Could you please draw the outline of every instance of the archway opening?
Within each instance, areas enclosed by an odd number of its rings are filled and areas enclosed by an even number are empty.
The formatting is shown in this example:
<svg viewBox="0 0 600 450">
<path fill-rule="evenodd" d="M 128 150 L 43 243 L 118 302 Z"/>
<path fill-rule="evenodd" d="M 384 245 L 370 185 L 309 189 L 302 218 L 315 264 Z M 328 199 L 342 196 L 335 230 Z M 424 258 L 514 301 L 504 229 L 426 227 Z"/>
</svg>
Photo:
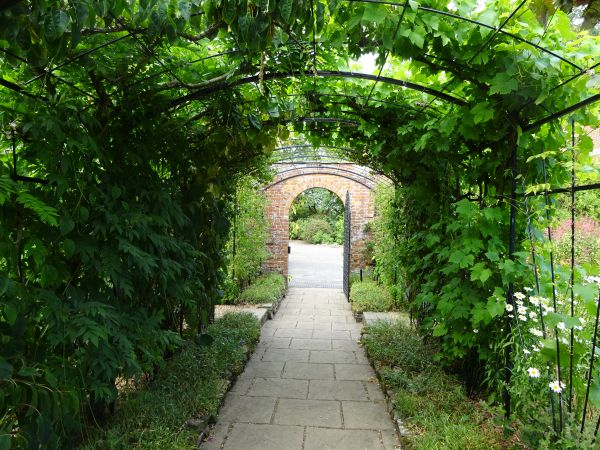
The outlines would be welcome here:
<svg viewBox="0 0 600 450">
<path fill-rule="evenodd" d="M 290 282 L 290 286 L 305 287 L 342 288 L 342 280 L 344 229 L 344 204 L 338 194 L 325 188 L 315 187 L 303 191 L 293 200 L 289 209 L 289 257 L 288 262 Z"/>
</svg>

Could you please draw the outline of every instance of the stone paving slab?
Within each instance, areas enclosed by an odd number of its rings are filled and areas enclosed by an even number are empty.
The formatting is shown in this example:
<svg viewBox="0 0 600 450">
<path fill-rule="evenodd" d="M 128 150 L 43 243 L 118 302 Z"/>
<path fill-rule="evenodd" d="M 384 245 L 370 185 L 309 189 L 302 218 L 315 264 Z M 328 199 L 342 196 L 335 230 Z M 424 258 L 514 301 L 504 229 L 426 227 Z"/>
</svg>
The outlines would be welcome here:
<svg viewBox="0 0 600 450">
<path fill-rule="evenodd" d="M 306 433 L 305 448 L 310 449 L 353 450 L 359 450 L 380 449 L 381 447 L 379 432 L 372 430 L 344 430 L 308 427 Z"/>
<path fill-rule="evenodd" d="M 201 448 L 206 449 L 241 450 L 263 449 L 284 450 L 318 450 L 322 449 L 359 450 L 372 449 L 389 450 L 400 448 L 394 424 L 388 413 L 383 394 L 362 348 L 357 341 L 360 336 L 361 325 L 356 323 L 341 290 L 291 288 L 282 303 L 276 316 L 263 327 L 260 341 L 255 352 L 227 396 L 211 435 Z"/>
<path fill-rule="evenodd" d="M 341 428 L 342 424 L 341 405 L 338 401 L 310 400 L 290 399 L 280 399 L 274 419 L 274 423 L 293 425 L 308 425 Z"/>
</svg>

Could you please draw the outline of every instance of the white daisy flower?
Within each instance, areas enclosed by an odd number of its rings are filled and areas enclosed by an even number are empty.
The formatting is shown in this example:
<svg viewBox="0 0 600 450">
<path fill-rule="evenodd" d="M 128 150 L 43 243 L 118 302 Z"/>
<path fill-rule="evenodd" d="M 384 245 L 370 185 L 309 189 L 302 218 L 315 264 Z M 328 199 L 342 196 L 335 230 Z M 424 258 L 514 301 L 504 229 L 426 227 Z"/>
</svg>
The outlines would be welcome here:
<svg viewBox="0 0 600 450">
<path fill-rule="evenodd" d="M 548 383 L 548 387 L 558 394 L 560 394 L 565 387 L 566 387 L 565 383 L 559 383 L 558 380 L 554 380 L 552 383 Z"/>
<path fill-rule="evenodd" d="M 531 367 L 527 369 L 528 375 L 532 378 L 539 378 L 540 376 L 540 372 L 537 368 Z"/>
<path fill-rule="evenodd" d="M 543 332 L 541 330 L 534 328 L 530 329 L 530 331 L 533 335 L 540 337 L 543 337 Z"/>
<path fill-rule="evenodd" d="M 526 292 L 530 292 L 533 291 L 533 288 L 529 287 L 525 287 L 523 288 Z"/>
<path fill-rule="evenodd" d="M 557 324 L 557 328 L 560 330 L 565 330 L 566 328 L 566 327 L 565 323 L 561 321 Z"/>
<path fill-rule="evenodd" d="M 527 355 L 531 354 L 531 352 L 527 349 L 523 349 L 523 353 Z"/>
<path fill-rule="evenodd" d="M 506 311 L 511 312 L 515 309 L 514 308 L 512 304 L 508 303 L 506 305 Z"/>
<path fill-rule="evenodd" d="M 562 392 L 562 388 L 561 383 L 560 383 L 556 380 L 550 383 L 549 382 L 549 387 L 552 391 L 556 393 L 560 393 Z"/>
<path fill-rule="evenodd" d="M 478 334 L 479 333 L 479 329 L 473 329 L 473 332 L 474 334 Z"/>
<path fill-rule="evenodd" d="M 515 298 L 519 300 L 522 300 L 526 298 L 526 297 L 523 293 L 519 292 L 515 292 L 514 295 Z"/>
<path fill-rule="evenodd" d="M 527 311 L 527 307 L 523 306 L 524 305 L 519 305 L 517 309 L 517 312 L 520 314 L 525 314 Z"/>
<path fill-rule="evenodd" d="M 518 318 L 519 316 L 519 320 L 523 321 L 527 321 L 528 319 L 526 315 L 519 315 Z"/>
</svg>

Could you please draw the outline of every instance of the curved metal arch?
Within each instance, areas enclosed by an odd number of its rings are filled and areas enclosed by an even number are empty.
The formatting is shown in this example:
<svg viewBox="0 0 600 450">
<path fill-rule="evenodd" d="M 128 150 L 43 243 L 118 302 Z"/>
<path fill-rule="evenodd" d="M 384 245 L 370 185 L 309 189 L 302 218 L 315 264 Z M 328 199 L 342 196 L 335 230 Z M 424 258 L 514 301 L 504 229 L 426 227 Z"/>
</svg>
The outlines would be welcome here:
<svg viewBox="0 0 600 450">
<path fill-rule="evenodd" d="M 317 175 L 331 175 L 350 180 L 359 184 L 370 190 L 373 190 L 373 187 L 369 186 L 365 183 L 348 176 L 340 174 L 324 172 L 310 172 L 308 173 L 298 174 L 287 177 L 272 183 L 262 189 L 263 191 L 271 188 L 272 187 L 291 179 L 300 177 L 304 176 Z"/>
<path fill-rule="evenodd" d="M 448 17 L 458 20 L 462 20 L 494 31 L 500 34 L 508 36 L 516 40 L 531 46 L 564 62 L 575 68 L 580 72 L 584 72 L 585 70 L 574 63 L 544 47 L 540 46 L 517 35 L 487 24 L 468 18 L 447 12 L 428 7 L 418 5 L 418 9 L 423 11 Z M 382 5 L 396 6 L 406 8 L 411 6 L 407 3 L 400 3 L 391 1 L 369 0 L 343 0 L 350 3 L 374 3 Z"/>
<path fill-rule="evenodd" d="M 327 161 L 323 162 L 314 159 L 298 160 L 289 158 L 286 158 L 269 163 L 271 167 L 276 166 L 293 166 L 297 170 L 301 170 L 306 168 L 311 164 L 321 165 L 317 167 L 337 170 L 334 168 L 324 166 L 339 165 L 349 166 L 353 165 L 368 168 L 373 174 L 391 181 L 390 175 L 384 172 L 367 165 L 362 165 L 359 163 L 346 160 Z M 277 173 L 282 173 L 283 171 L 280 172 L 275 169 Z M 311 156 L 309 155 L 299 155 L 302 156 Z"/>
<path fill-rule="evenodd" d="M 373 177 L 368 176 L 352 170 L 334 167 L 328 166 L 330 167 L 325 167 L 318 165 L 312 165 L 314 166 L 294 167 L 289 169 L 278 171 L 277 175 L 283 174 L 300 170 L 311 169 L 315 169 L 315 170 L 319 169 L 330 170 L 338 171 L 350 174 L 370 181 L 376 184 L 377 180 Z M 335 164 L 334 162 L 329 164 Z"/>
<path fill-rule="evenodd" d="M 312 148 L 316 150 L 321 149 L 325 149 L 345 151 L 351 153 L 355 154 L 361 151 L 350 147 L 344 147 L 325 145 L 321 145 L 317 147 L 310 144 L 302 144 L 300 145 L 293 145 L 278 147 L 274 149 L 274 152 L 281 152 L 285 150 L 301 149 L 305 149 Z M 304 154 L 309 155 L 308 152 Z M 343 157 L 339 159 L 344 159 Z"/>
<path fill-rule="evenodd" d="M 356 127 L 360 125 L 358 121 L 341 117 L 321 117 L 299 116 L 300 117 L 279 120 L 277 123 L 284 124 L 297 122 L 314 123 L 338 123 L 344 125 L 352 126 Z M 264 124 L 269 124 L 274 122 L 270 120 L 266 120 L 261 122 Z"/>
<path fill-rule="evenodd" d="M 403 104 L 381 99 L 373 98 L 368 98 L 367 96 L 332 93 L 326 93 L 318 92 L 318 97 L 338 97 L 352 99 L 368 100 L 372 102 L 384 104 L 414 112 L 421 114 L 422 110 Z M 307 93 L 301 94 L 290 94 L 276 95 L 280 98 L 289 97 L 305 97 Z M 436 109 L 433 109 L 437 114 L 430 114 L 431 108 L 425 112 L 437 118 L 442 113 Z M 364 108 L 368 108 L 373 109 L 377 107 L 365 104 L 360 106 Z M 251 100 L 243 102 L 241 104 L 248 104 L 254 102 Z"/>
<path fill-rule="evenodd" d="M 409 89 L 416 90 L 460 106 L 468 105 L 466 101 L 440 91 L 418 84 L 409 81 L 387 77 L 378 77 L 375 75 L 359 72 L 339 71 L 325 70 L 327 71 L 319 71 L 277 72 L 265 73 L 262 79 L 262 81 L 302 77 L 341 78 L 352 78 L 361 79 L 404 87 Z M 226 83 L 220 83 L 204 88 L 183 96 L 172 101 L 170 105 L 171 108 L 181 105 L 193 100 L 196 100 L 222 90 L 260 81 L 260 75 L 253 75 Z"/>
</svg>

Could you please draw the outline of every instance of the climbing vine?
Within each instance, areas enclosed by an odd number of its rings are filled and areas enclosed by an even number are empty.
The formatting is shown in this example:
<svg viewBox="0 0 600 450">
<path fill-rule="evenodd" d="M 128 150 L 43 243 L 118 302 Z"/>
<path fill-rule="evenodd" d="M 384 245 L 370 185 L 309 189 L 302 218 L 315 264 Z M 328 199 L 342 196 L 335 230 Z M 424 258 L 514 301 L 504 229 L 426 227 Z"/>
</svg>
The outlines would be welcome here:
<svg viewBox="0 0 600 450">
<path fill-rule="evenodd" d="M 568 147 L 569 135 L 547 116 L 574 105 L 589 106 L 570 112 L 578 126 L 597 126 L 597 73 L 598 38 L 573 29 L 566 14 L 560 11 L 543 20 L 523 2 L 488 1 L 482 9 L 475 0 L 394 3 L 363 0 L 201 0 L 190 2 L 85 0 L 73 2 L 31 0 L 11 3 L 0 10 L 0 127 L 0 288 L 1 388 L 0 446 L 64 447 L 91 415 L 101 420 L 117 396 L 116 380 L 153 372 L 165 355 L 175 350 L 188 329 L 201 334 L 211 319 L 226 269 L 226 251 L 238 180 L 256 168 L 264 168 L 277 143 L 296 139 L 339 147 L 338 155 L 385 173 L 397 186 L 394 202 L 399 270 L 409 302 L 424 329 L 441 340 L 441 359 L 481 372 L 499 362 L 492 350 L 510 335 L 502 303 L 513 285 L 531 286 L 530 262 L 524 253 L 527 234 L 522 214 L 516 222 L 516 251 L 509 250 L 511 196 L 517 175 L 532 190 L 569 183 L 569 155 L 557 150 Z M 375 60 L 375 69 L 354 70 L 366 54 Z M 590 142 L 583 139 L 577 151 L 583 153 Z M 542 177 L 542 160 L 547 166 L 547 181 Z"/>
</svg>

